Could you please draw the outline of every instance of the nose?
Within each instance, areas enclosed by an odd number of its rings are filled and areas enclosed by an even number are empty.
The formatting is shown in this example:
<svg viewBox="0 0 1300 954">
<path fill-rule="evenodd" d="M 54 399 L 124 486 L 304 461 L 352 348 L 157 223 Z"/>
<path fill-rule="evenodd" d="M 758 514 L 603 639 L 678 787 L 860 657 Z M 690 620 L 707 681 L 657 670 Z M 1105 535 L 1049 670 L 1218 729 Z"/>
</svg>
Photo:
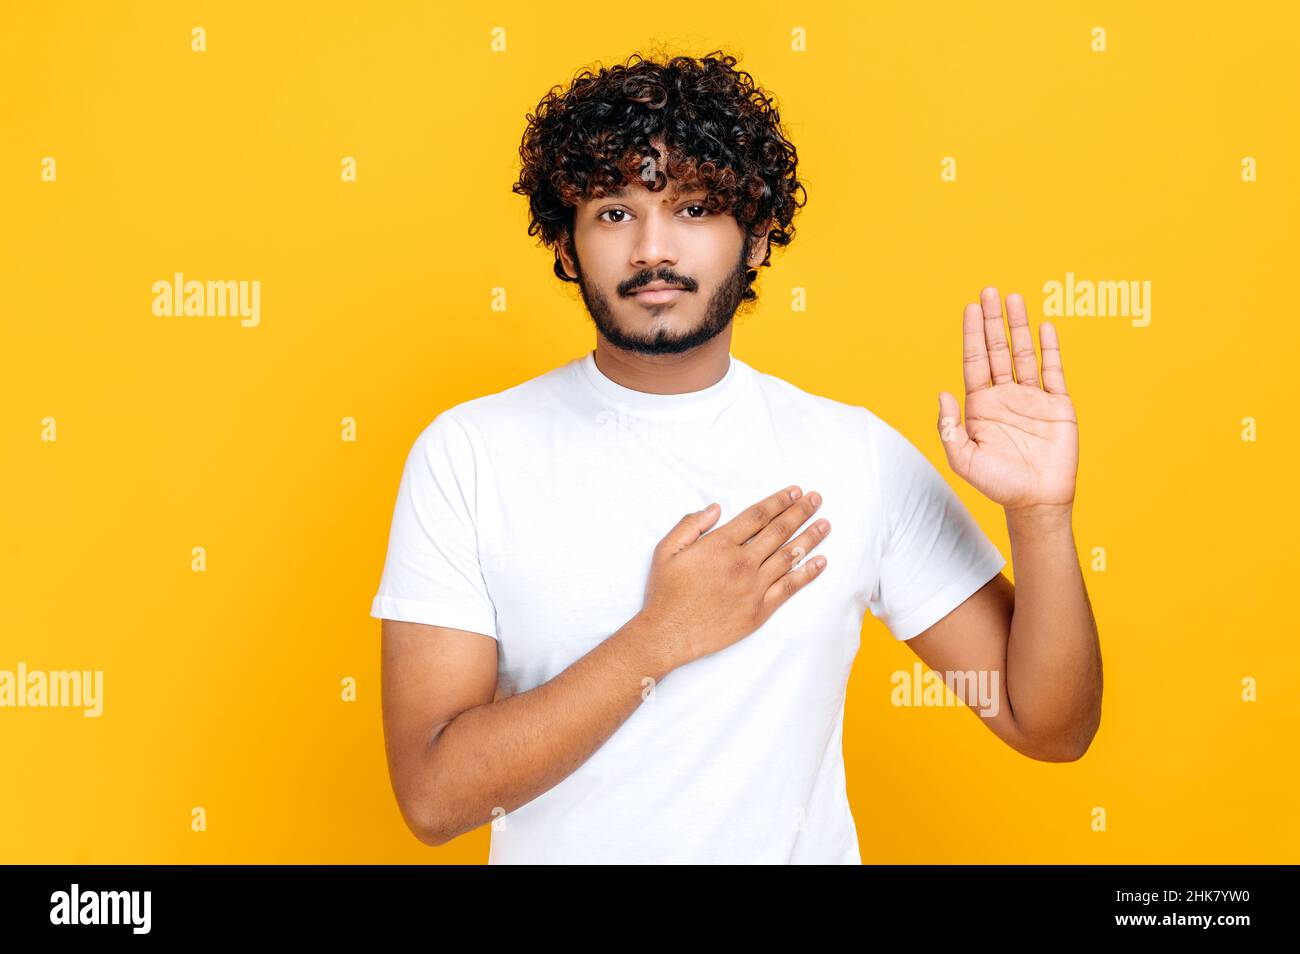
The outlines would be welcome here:
<svg viewBox="0 0 1300 954">
<path fill-rule="evenodd" d="M 664 265 L 675 265 L 678 259 L 678 253 L 669 222 L 664 218 L 672 213 L 666 210 L 662 214 L 657 210 L 641 218 L 632 252 L 630 264 L 637 269 L 652 269 Z"/>
</svg>

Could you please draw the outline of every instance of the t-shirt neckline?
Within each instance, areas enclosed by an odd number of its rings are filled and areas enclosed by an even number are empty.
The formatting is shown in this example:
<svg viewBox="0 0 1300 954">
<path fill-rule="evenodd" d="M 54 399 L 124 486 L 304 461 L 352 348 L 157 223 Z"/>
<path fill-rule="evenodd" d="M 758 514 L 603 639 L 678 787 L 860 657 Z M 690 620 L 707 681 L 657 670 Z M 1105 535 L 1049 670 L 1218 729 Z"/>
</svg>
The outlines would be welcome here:
<svg viewBox="0 0 1300 954">
<path fill-rule="evenodd" d="M 661 394 L 639 391 L 624 386 L 607 377 L 596 365 L 593 348 L 579 360 L 581 375 L 606 403 L 617 406 L 623 413 L 645 418 L 680 420 L 692 420 L 715 415 L 739 397 L 750 381 L 752 369 L 730 353 L 728 370 L 721 379 L 710 386 L 699 390 L 675 394 Z"/>
</svg>

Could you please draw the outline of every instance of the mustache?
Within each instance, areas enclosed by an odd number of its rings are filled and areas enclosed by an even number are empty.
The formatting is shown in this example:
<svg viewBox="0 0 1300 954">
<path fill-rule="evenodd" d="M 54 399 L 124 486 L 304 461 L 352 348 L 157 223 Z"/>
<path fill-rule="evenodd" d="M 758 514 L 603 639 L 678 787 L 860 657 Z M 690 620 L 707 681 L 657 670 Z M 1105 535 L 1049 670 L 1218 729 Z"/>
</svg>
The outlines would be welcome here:
<svg viewBox="0 0 1300 954">
<path fill-rule="evenodd" d="M 697 283 L 690 279 L 685 278 L 665 277 L 658 278 L 648 276 L 632 280 L 620 288 L 620 294 L 626 296 L 633 295 L 644 286 L 657 281 L 662 282 L 674 288 L 678 288 L 689 292 L 697 290 Z"/>
</svg>

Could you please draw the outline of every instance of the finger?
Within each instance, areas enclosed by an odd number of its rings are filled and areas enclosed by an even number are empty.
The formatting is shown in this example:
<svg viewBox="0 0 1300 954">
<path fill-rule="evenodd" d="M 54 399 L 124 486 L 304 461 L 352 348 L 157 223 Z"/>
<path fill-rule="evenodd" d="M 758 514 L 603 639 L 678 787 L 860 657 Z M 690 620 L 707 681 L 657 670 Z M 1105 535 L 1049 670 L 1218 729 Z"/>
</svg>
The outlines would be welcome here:
<svg viewBox="0 0 1300 954">
<path fill-rule="evenodd" d="M 994 386 L 1013 382 L 1012 365 L 1008 343 L 1003 323 L 999 293 L 995 286 L 987 286 L 981 291 L 980 299 L 992 381 Z"/>
<path fill-rule="evenodd" d="M 1041 322 L 1039 330 L 1042 355 L 1042 376 L 1045 390 L 1051 393 L 1067 394 L 1059 346 L 1059 340 L 1054 325 L 1048 322 Z"/>
<path fill-rule="evenodd" d="M 1039 386 L 1037 370 L 1037 357 L 1033 345 L 1033 340 L 1023 296 L 1018 293 L 1012 293 L 1006 297 L 1006 311 L 1009 328 L 1013 362 L 1016 381 L 1024 385 Z"/>
<path fill-rule="evenodd" d="M 716 503 L 712 503 L 702 511 L 686 514 L 661 541 L 658 547 L 663 554 L 673 555 L 696 541 L 717 519 L 720 514 L 720 508 Z"/>
<path fill-rule="evenodd" d="M 939 394 L 940 413 L 938 427 L 941 440 L 950 465 L 954 465 L 958 455 L 970 439 L 960 415 L 960 410 L 956 397 L 945 391 Z"/>
<path fill-rule="evenodd" d="M 798 486 L 790 486 L 767 497 L 743 511 L 727 523 L 718 528 L 714 533 L 733 545 L 740 546 L 764 528 L 773 519 L 786 510 L 801 495 Z"/>
<path fill-rule="evenodd" d="M 819 555 L 808 560 L 798 567 L 780 576 L 766 591 L 761 603 L 765 619 L 797 592 L 818 576 L 826 565 L 826 556 Z"/>
<path fill-rule="evenodd" d="M 983 311 L 979 303 L 966 304 L 963 315 L 963 372 L 965 389 L 967 394 L 990 387 L 990 371 L 984 329 Z"/>
<path fill-rule="evenodd" d="M 769 586 L 783 575 L 796 568 L 800 561 L 829 534 L 831 527 L 830 522 L 824 518 L 815 522 L 787 544 L 781 547 L 761 564 L 758 571 L 758 578 L 763 585 Z"/>
<path fill-rule="evenodd" d="M 821 496 L 814 491 L 805 495 L 795 502 L 751 539 L 743 545 L 756 558 L 756 562 L 760 563 L 767 559 L 792 536 L 805 521 L 811 517 L 821 504 Z"/>
</svg>

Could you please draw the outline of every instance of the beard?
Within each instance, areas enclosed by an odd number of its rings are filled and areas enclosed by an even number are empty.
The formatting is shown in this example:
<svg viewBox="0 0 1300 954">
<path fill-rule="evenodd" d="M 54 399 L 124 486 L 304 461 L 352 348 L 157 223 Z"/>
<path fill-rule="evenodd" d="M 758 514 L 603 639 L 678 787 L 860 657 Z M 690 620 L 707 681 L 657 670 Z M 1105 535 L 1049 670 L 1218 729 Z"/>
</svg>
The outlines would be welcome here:
<svg viewBox="0 0 1300 954">
<path fill-rule="evenodd" d="M 743 298 L 746 287 L 748 244 L 743 242 L 739 260 L 710 297 L 702 320 L 693 328 L 675 334 L 662 326 L 653 332 L 640 333 L 620 327 L 604 294 L 586 282 L 574 248 L 573 253 L 574 266 L 585 305 L 599 333 L 614 347 L 646 355 L 677 354 L 696 348 L 715 337 L 727 328 Z M 670 306 L 639 306 L 653 319 L 670 308 L 681 308 L 686 301 L 686 296 L 699 293 L 695 291 L 687 291 Z M 663 276 L 661 280 L 676 281 L 672 276 Z M 656 275 L 649 280 L 661 279 Z"/>
</svg>

